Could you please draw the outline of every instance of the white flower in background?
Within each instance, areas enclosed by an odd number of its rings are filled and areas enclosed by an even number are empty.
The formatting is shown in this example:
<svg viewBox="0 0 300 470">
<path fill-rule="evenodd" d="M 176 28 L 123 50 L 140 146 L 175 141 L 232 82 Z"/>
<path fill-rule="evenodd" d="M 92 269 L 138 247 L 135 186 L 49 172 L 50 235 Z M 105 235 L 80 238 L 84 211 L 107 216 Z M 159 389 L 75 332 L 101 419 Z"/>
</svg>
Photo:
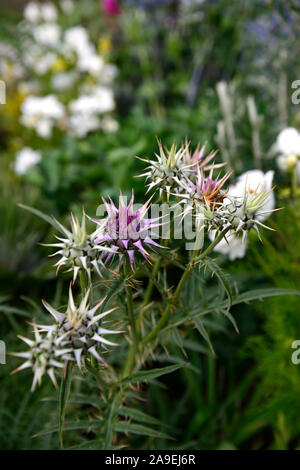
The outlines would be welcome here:
<svg viewBox="0 0 300 470">
<path fill-rule="evenodd" d="M 53 23 L 46 23 L 48 24 L 43 24 L 36 26 L 33 30 L 33 36 L 37 43 L 44 45 L 55 47 L 59 45 L 60 38 L 61 34 L 61 30 L 59 26 L 57 24 Z"/>
<path fill-rule="evenodd" d="M 71 72 L 64 72 L 58 73 L 53 75 L 51 79 L 51 84 L 54 89 L 58 91 L 63 91 L 68 89 L 72 87 L 74 84 L 77 78 L 77 74 L 74 72 L 69 71 Z"/>
<path fill-rule="evenodd" d="M 272 170 L 265 173 L 260 170 L 250 170 L 239 176 L 235 185 L 230 185 L 227 194 L 228 204 L 233 199 L 242 204 L 246 200 L 250 208 L 252 202 L 254 207 L 258 197 L 262 193 L 261 200 L 255 213 L 251 214 L 256 221 L 263 222 L 271 214 L 275 207 L 275 197 L 272 188 L 274 173 Z M 247 240 L 248 232 L 237 233 L 233 230 L 230 230 L 227 234 L 216 246 L 214 250 L 223 254 L 228 254 L 230 260 L 244 257 L 247 246 Z M 207 235 L 213 241 L 217 233 L 216 231 L 212 231 Z"/>
<path fill-rule="evenodd" d="M 296 129 L 292 127 L 289 127 L 280 132 L 280 133 L 277 138 L 277 147 L 279 151 L 285 155 L 293 154 L 298 155 L 300 155 L 300 134 Z"/>
<path fill-rule="evenodd" d="M 100 118 L 99 120 L 99 115 L 114 110 L 115 104 L 112 90 L 99 86 L 98 87 L 94 87 L 89 95 L 84 95 L 73 101 L 69 104 L 69 109 L 71 114 L 68 123 L 70 129 L 77 137 L 84 137 L 88 132 L 102 128 Z"/>
<path fill-rule="evenodd" d="M 14 165 L 14 170 L 16 174 L 22 175 L 26 173 L 29 169 L 41 161 L 41 156 L 40 152 L 34 150 L 28 147 L 25 147 L 17 153 Z"/>
<path fill-rule="evenodd" d="M 54 126 L 58 125 L 79 138 L 85 137 L 89 132 L 101 129 L 106 132 L 115 132 L 118 128 L 118 124 L 115 120 L 103 118 L 103 114 L 111 112 L 115 107 L 114 94 L 110 87 L 118 69 L 113 65 L 105 63 L 94 44 L 90 42 L 88 32 L 83 26 L 78 25 L 63 31 L 55 21 L 61 12 L 51 3 L 35 4 L 39 9 L 39 15 L 38 24 L 30 24 L 25 22 L 25 29 L 29 34 L 23 43 L 22 61 L 35 77 L 47 75 L 47 87 L 53 90 L 52 95 L 44 96 L 45 86 L 39 79 L 35 82 L 41 85 L 36 91 L 28 93 L 21 107 L 21 115 L 20 122 L 25 126 L 34 129 L 42 138 L 50 138 Z M 67 100 L 65 107 L 55 96 L 66 91 L 72 91 L 73 100 Z M 66 2 L 65 7 L 70 9 L 74 7 L 73 2 Z"/>
<path fill-rule="evenodd" d="M 226 234 L 226 238 L 227 239 L 223 238 L 214 249 L 216 251 L 220 253 L 228 256 L 231 261 L 239 258 L 243 258 L 245 255 L 247 247 L 247 238 L 238 235 L 235 231 L 231 230 Z M 212 242 L 217 234 L 216 231 L 213 231 L 208 234 L 210 239 Z"/>
<path fill-rule="evenodd" d="M 44 3 L 40 5 L 41 15 L 42 19 L 46 22 L 53 22 L 57 20 L 58 13 L 57 9 L 54 4 L 53 4 L 49 2 L 48 3 Z"/>
<path fill-rule="evenodd" d="M 92 76 L 99 77 L 103 67 L 104 63 L 103 58 L 98 55 L 95 53 L 91 53 L 90 51 L 90 53 L 82 55 L 79 59 L 78 64 L 78 68 L 80 71 L 88 73 L 92 75 Z"/>
<path fill-rule="evenodd" d="M 277 150 L 281 153 L 277 158 L 277 164 L 279 168 L 283 171 L 293 170 L 295 167 L 297 172 L 298 180 L 300 180 L 300 133 L 295 128 L 289 127 L 280 132 L 277 138 L 276 145 Z"/>
<path fill-rule="evenodd" d="M 63 51 L 67 53 L 76 53 L 79 57 L 83 57 L 86 55 L 90 55 L 93 50 L 89 41 L 87 30 L 81 26 L 76 26 L 66 30 L 64 36 Z"/>
<path fill-rule="evenodd" d="M 118 69 L 115 65 L 111 64 L 103 64 L 103 66 L 101 72 L 101 83 L 105 85 L 109 85 L 113 82 L 116 77 L 118 73 Z"/>
<path fill-rule="evenodd" d="M 61 0 L 60 3 L 61 8 L 64 13 L 71 13 L 74 9 L 74 4 L 72 0 Z"/>
<path fill-rule="evenodd" d="M 115 132 L 119 129 L 119 125 L 117 121 L 114 119 L 109 117 L 105 117 L 101 122 L 101 125 L 102 129 L 106 132 Z"/>
<path fill-rule="evenodd" d="M 42 97 L 30 96 L 26 98 L 22 104 L 21 109 L 22 114 L 21 118 L 21 122 L 25 127 L 34 128 L 39 135 L 44 138 L 49 138 L 51 135 L 53 126 L 63 119 L 65 115 L 65 110 L 63 104 L 59 102 L 56 96 L 52 95 Z"/>
<path fill-rule="evenodd" d="M 97 130 L 101 128 L 101 122 L 98 116 L 92 115 L 79 114 L 75 114 L 69 117 L 68 126 L 70 130 L 76 137 L 81 138 L 85 137 L 89 132 Z"/>
<path fill-rule="evenodd" d="M 37 23 L 40 20 L 41 16 L 41 12 L 39 3 L 34 1 L 32 1 L 27 4 L 26 5 L 24 9 L 24 16 L 26 20 L 33 23 Z"/>
<path fill-rule="evenodd" d="M 53 52 L 47 52 L 47 53 L 43 55 L 33 63 L 33 68 L 38 75 L 43 75 L 47 73 L 56 61 L 57 59 L 57 55 Z"/>
<path fill-rule="evenodd" d="M 113 103 L 111 102 L 111 98 L 110 94 L 105 95 L 99 97 L 95 94 L 91 95 L 84 95 L 75 100 L 70 103 L 69 107 L 72 114 L 77 114 L 88 115 L 102 113 L 113 110 Z"/>
</svg>

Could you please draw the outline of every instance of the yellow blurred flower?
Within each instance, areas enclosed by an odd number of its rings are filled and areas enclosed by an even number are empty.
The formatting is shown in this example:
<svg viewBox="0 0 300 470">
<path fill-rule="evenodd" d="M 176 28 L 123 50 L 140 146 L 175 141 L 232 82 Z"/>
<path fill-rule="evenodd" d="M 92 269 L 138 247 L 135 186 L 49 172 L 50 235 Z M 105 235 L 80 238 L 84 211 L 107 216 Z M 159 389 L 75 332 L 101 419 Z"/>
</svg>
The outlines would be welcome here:
<svg viewBox="0 0 300 470">
<path fill-rule="evenodd" d="M 102 36 L 98 41 L 98 51 L 100 55 L 108 56 L 106 55 L 108 55 L 112 48 L 112 43 L 109 37 L 105 36 Z"/>
<path fill-rule="evenodd" d="M 51 66 L 51 71 L 54 72 L 54 73 L 63 71 L 67 69 L 67 63 L 64 59 L 60 58 L 58 58 Z"/>
</svg>

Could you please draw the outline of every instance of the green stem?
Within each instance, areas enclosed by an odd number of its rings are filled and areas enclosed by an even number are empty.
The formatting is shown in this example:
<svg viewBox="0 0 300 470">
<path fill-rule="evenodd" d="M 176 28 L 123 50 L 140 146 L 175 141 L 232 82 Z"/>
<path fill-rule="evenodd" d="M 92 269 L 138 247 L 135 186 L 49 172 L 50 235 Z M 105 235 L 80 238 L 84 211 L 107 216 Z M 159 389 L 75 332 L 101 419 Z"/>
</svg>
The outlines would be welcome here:
<svg viewBox="0 0 300 470">
<path fill-rule="evenodd" d="M 216 375 L 215 377 L 216 371 L 216 359 L 212 355 L 208 355 L 207 358 L 207 400 L 209 405 L 213 406 L 215 403 L 215 393 L 216 387 L 215 388 Z"/>
<path fill-rule="evenodd" d="M 291 187 L 291 191 L 292 199 L 296 199 L 297 195 L 298 186 L 297 175 L 297 171 L 296 167 L 292 170 Z"/>
<path fill-rule="evenodd" d="M 72 362 L 68 361 L 66 369 L 65 374 L 62 379 L 60 387 L 59 396 L 58 422 L 60 448 L 63 449 L 63 432 L 65 420 L 66 409 L 68 402 L 70 392 L 72 372 Z"/>
<path fill-rule="evenodd" d="M 138 349 L 138 337 L 137 333 L 136 322 L 134 316 L 133 302 L 132 289 L 131 285 L 126 281 L 125 289 L 127 301 L 127 311 L 128 315 L 129 323 L 131 327 L 132 337 L 132 342 L 129 349 L 128 354 L 127 360 L 124 367 L 123 376 L 127 376 L 130 372 L 134 362 L 134 359 Z M 124 265 L 124 273 L 126 280 L 129 276 L 130 270 L 130 263 L 126 256 L 126 258 Z"/>
<path fill-rule="evenodd" d="M 144 306 L 148 304 L 150 301 L 153 290 L 154 284 L 151 278 L 149 281 L 146 290 L 143 304 Z M 157 258 L 153 267 L 152 273 L 153 277 L 156 277 L 160 267 L 160 258 Z"/>
<path fill-rule="evenodd" d="M 213 249 L 220 241 L 225 235 L 228 231 L 230 227 L 228 227 L 221 232 L 203 253 L 199 256 L 197 256 L 198 252 L 195 251 L 180 280 L 178 284 L 173 297 L 170 301 L 163 313 L 155 328 L 144 338 L 142 344 L 145 345 L 153 340 L 165 325 L 167 322 L 172 312 L 172 308 L 178 301 L 185 284 L 189 278 L 190 274 L 193 269 L 196 262 L 199 262 L 209 255 Z"/>
</svg>

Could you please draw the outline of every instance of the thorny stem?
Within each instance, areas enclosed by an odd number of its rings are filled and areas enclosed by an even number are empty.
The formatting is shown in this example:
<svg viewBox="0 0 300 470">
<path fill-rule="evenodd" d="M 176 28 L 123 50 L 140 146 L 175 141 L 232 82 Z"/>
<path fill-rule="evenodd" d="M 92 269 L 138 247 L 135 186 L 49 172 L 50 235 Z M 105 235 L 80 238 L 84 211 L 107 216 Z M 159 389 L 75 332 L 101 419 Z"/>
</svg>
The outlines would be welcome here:
<svg viewBox="0 0 300 470">
<path fill-rule="evenodd" d="M 130 372 L 134 361 L 135 355 L 138 349 L 138 338 L 136 324 L 134 316 L 133 303 L 132 288 L 128 281 L 125 285 L 125 289 L 127 300 L 127 310 L 129 322 L 131 327 L 132 335 L 132 341 L 131 345 L 129 349 L 127 360 L 125 364 L 123 373 L 123 377 L 127 376 Z M 130 265 L 129 260 L 126 256 L 124 266 L 124 274 L 127 281 L 130 271 Z"/>
<path fill-rule="evenodd" d="M 154 284 L 152 280 L 153 279 L 149 279 L 145 294 L 143 305 L 144 306 L 146 306 L 150 301 L 153 290 Z M 158 257 L 153 266 L 152 272 L 152 276 L 155 278 L 159 270 L 161 261 L 159 257 Z M 163 193 L 162 198 L 162 204 L 164 204 L 167 202 L 166 195 L 167 194 Z M 165 239 L 163 240 L 163 244 L 166 248 L 169 242 L 169 239 Z M 171 232 L 174 232 L 174 222 L 172 217 L 171 224 Z M 171 238 L 171 233 L 170 236 Z"/>
<path fill-rule="evenodd" d="M 195 251 L 180 280 L 175 291 L 174 295 L 164 311 L 162 316 L 158 322 L 155 328 L 144 338 L 142 344 L 145 345 L 154 339 L 164 326 L 167 322 L 172 312 L 172 308 L 177 302 L 184 287 L 184 286 L 190 275 L 190 274 L 194 267 L 196 262 L 199 262 L 209 255 L 215 246 L 216 246 L 229 230 L 229 226 L 221 232 L 203 253 L 199 256 L 196 255 L 199 253 Z"/>
<path fill-rule="evenodd" d="M 150 301 L 153 290 L 153 286 L 154 286 L 152 279 L 149 279 L 145 294 L 143 306 L 147 305 Z M 157 258 L 154 265 L 153 266 L 152 273 L 153 277 L 156 277 L 160 267 L 160 258 Z"/>
</svg>

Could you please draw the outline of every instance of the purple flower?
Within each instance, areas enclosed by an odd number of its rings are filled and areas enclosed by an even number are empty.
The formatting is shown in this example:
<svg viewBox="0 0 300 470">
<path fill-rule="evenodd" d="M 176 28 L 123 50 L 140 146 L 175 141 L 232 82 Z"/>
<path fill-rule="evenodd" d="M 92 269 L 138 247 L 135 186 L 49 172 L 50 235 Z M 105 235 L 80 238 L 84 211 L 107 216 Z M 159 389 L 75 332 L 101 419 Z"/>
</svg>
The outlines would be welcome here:
<svg viewBox="0 0 300 470">
<path fill-rule="evenodd" d="M 102 0 L 102 5 L 104 10 L 107 15 L 111 16 L 115 16 L 119 15 L 120 11 L 119 5 L 117 0 Z"/>
<path fill-rule="evenodd" d="M 151 231 L 153 228 L 161 226 L 161 217 L 151 219 L 145 217 L 148 210 L 151 198 L 140 208 L 136 210 L 134 207 L 134 195 L 132 191 L 132 198 L 127 206 L 121 193 L 120 195 L 118 209 L 110 198 L 108 203 L 103 197 L 104 203 L 108 214 L 106 218 L 98 220 L 90 219 L 101 227 L 100 232 L 100 236 L 94 241 L 110 248 L 113 252 L 105 253 L 103 257 L 106 263 L 112 259 L 117 253 L 121 263 L 123 256 L 127 254 L 131 265 L 133 265 L 135 252 L 139 252 L 149 262 L 149 254 L 145 248 L 163 247 L 154 241 L 153 238 L 159 236 Z"/>
</svg>

